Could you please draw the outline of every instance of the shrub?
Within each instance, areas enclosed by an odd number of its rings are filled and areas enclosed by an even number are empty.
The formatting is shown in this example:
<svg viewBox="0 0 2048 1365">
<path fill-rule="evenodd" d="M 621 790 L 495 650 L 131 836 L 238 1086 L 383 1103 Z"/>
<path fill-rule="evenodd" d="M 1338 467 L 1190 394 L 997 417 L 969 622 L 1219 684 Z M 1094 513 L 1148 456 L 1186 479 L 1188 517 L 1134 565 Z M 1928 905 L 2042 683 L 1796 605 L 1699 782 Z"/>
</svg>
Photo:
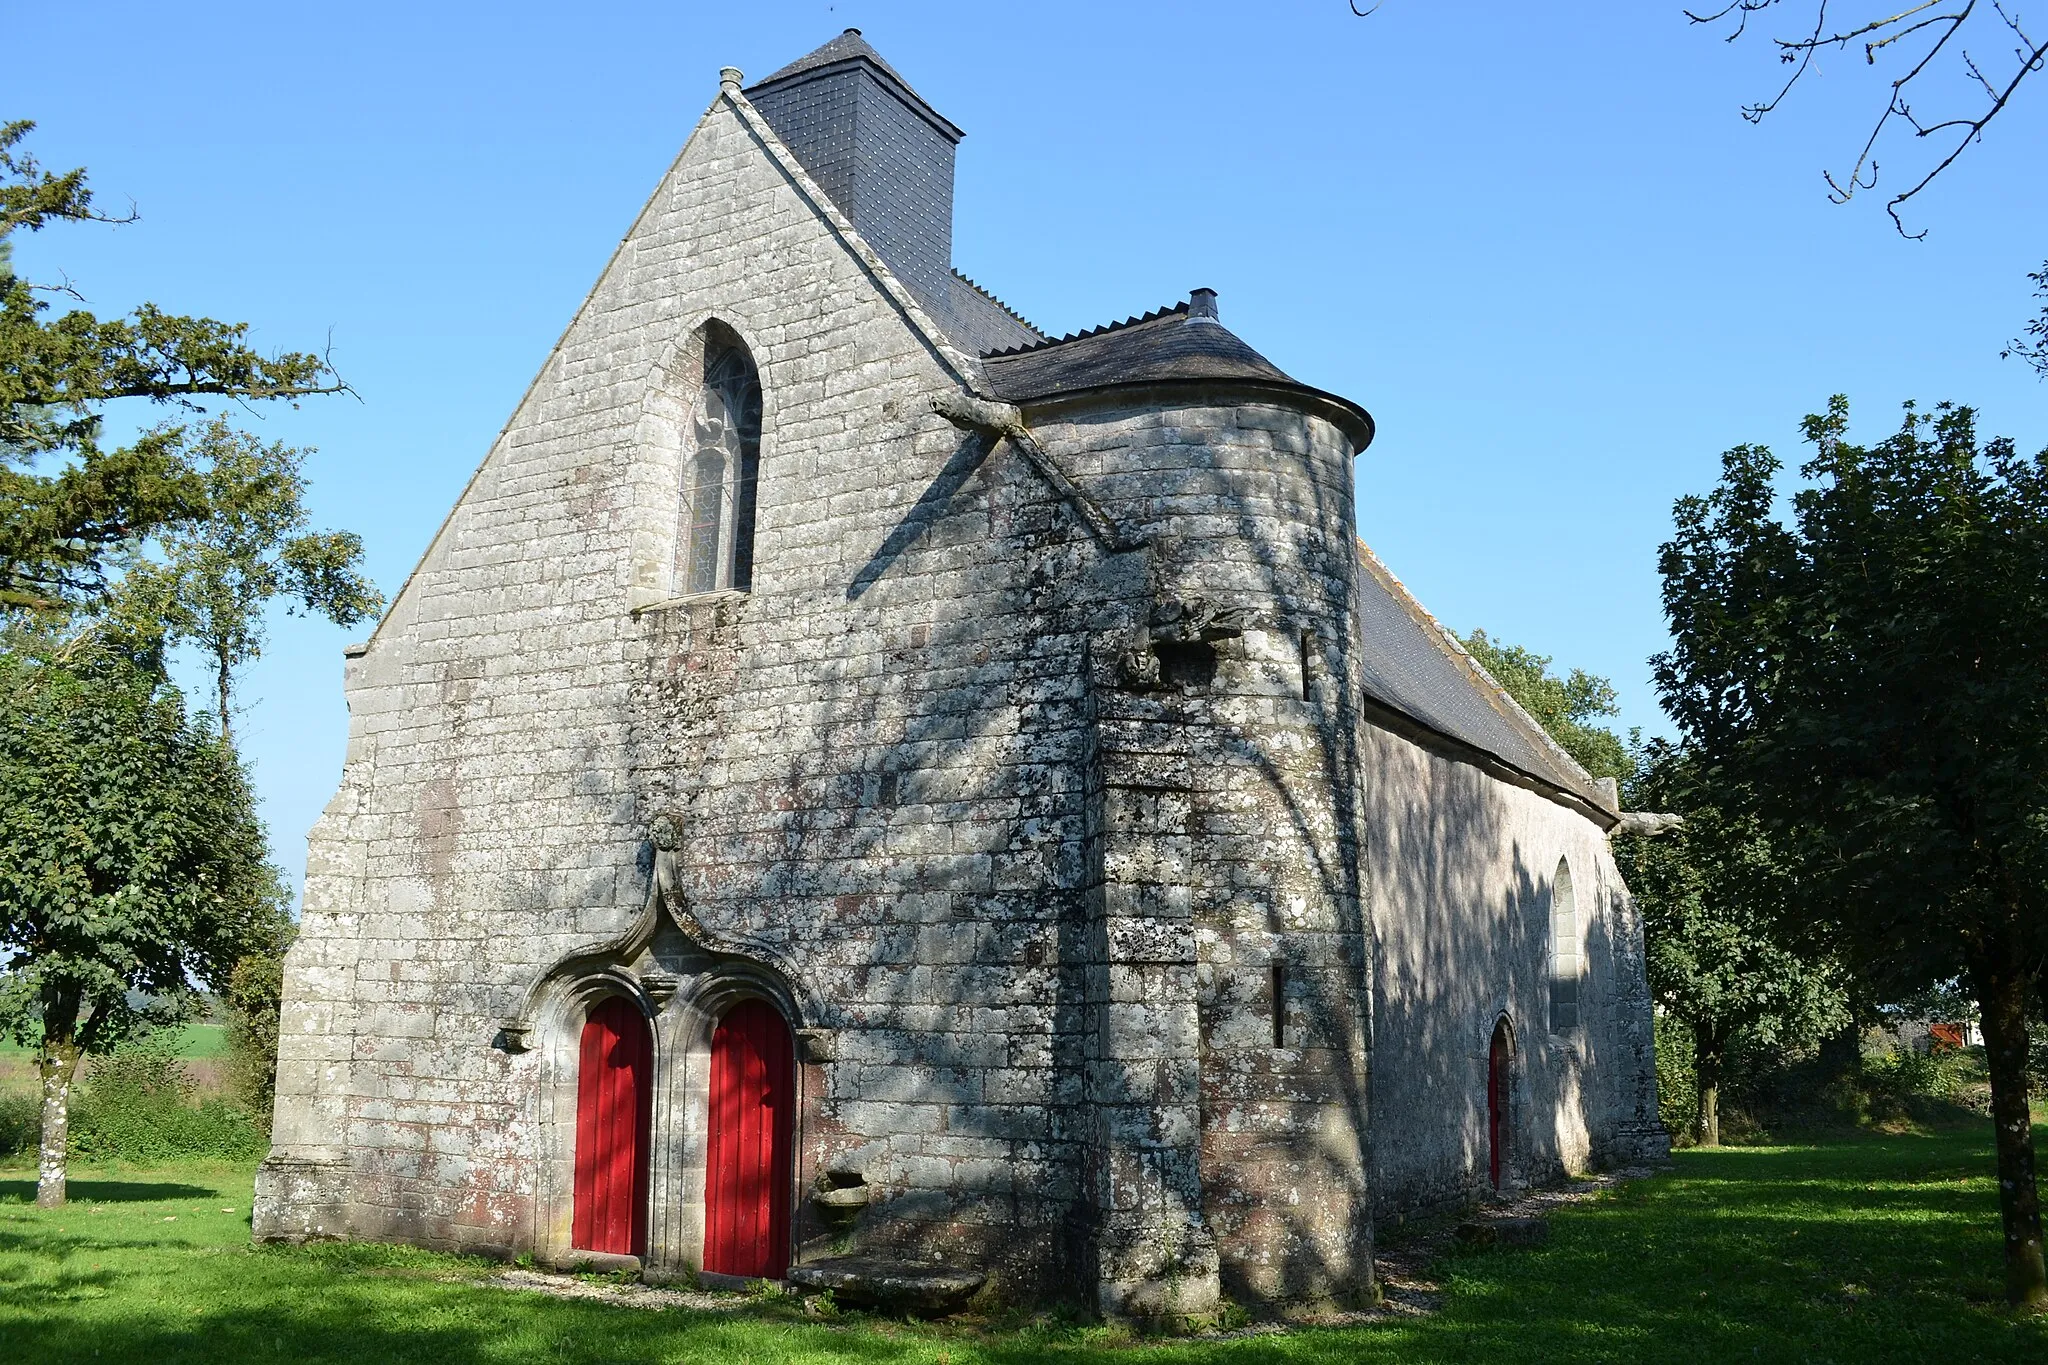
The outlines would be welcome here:
<svg viewBox="0 0 2048 1365">
<path fill-rule="evenodd" d="M 1988 1104 L 1988 1071 L 1981 1048 L 1948 1049 L 1938 1052 L 1923 1053 L 1907 1048 L 1863 1060 L 1861 1086 L 1869 1116 L 1877 1121 L 1922 1120 L 1952 1117 L 1958 1109 L 1985 1111 Z"/>
<path fill-rule="evenodd" d="M 69 1141 L 73 1158 L 151 1163 L 191 1157 L 239 1160 L 260 1156 L 267 1146 L 266 1130 L 241 1107 L 218 1097 L 194 1097 L 188 1075 L 172 1053 L 173 1037 L 166 1032 L 125 1045 L 109 1056 L 95 1059 L 88 1080 L 73 1103 Z"/>
<path fill-rule="evenodd" d="M 0 1158 L 37 1150 L 39 1141 L 40 1105 L 34 1096 L 22 1094 L 0 1095 Z"/>
</svg>

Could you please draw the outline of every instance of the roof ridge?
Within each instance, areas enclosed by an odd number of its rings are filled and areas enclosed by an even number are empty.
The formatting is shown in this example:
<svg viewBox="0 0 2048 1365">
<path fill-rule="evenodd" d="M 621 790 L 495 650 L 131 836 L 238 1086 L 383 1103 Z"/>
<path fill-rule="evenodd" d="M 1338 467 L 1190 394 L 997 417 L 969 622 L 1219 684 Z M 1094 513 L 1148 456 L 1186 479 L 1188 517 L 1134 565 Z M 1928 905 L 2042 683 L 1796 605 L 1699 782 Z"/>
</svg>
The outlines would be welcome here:
<svg viewBox="0 0 2048 1365">
<path fill-rule="evenodd" d="M 951 273 L 1023 326 L 1044 338 L 1044 332 L 1000 298 L 956 267 L 951 267 Z"/>
<path fill-rule="evenodd" d="M 983 359 L 1002 358 L 1034 352 L 1078 340 L 1118 331 L 1177 314 L 1186 315 L 1189 311 L 1189 303 L 1184 300 L 1176 304 L 1160 308 L 1147 313 L 1029 345 L 999 351 L 984 353 Z"/>
</svg>

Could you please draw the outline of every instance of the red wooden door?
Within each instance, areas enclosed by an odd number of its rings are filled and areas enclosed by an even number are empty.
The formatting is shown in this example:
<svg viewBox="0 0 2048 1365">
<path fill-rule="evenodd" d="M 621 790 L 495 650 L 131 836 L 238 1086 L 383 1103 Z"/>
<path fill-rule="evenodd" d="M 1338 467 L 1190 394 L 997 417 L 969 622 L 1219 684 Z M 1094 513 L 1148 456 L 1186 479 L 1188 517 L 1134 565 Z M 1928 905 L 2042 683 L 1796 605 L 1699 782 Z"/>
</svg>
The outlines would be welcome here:
<svg viewBox="0 0 2048 1365">
<path fill-rule="evenodd" d="M 638 1009 L 622 997 L 610 997 L 591 1010 L 583 1030 L 580 1049 L 572 1240 L 576 1249 L 631 1255 L 643 1254 L 646 1245 L 649 1178 L 648 1150 L 651 1108 L 652 1048 L 648 1025 Z"/>
<path fill-rule="evenodd" d="M 725 1015 L 714 1033 L 711 1056 L 704 1269 L 713 1273 L 782 1280 L 788 1268 L 794 1075 L 791 1034 L 778 1012 L 763 1001 L 741 1002 Z"/>
<path fill-rule="evenodd" d="M 1487 1100 L 1490 1174 L 1491 1184 L 1496 1190 L 1502 1186 L 1508 1104 L 1509 1058 L 1510 1048 L 1506 1024 L 1502 1022 L 1496 1026 L 1490 1045 Z"/>
</svg>

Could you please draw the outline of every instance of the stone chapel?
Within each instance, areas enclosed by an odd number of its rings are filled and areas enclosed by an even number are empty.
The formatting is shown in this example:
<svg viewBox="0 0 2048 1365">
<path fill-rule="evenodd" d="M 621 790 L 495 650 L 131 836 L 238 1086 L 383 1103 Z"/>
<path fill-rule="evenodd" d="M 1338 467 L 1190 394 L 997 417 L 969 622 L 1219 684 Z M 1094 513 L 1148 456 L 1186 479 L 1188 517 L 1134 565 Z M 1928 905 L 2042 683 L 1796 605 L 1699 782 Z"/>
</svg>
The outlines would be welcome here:
<svg viewBox="0 0 2048 1365">
<path fill-rule="evenodd" d="M 1120 1316 L 1370 1296 L 1373 1224 L 1662 1150 L 1640 922 L 1608 850 L 1618 796 L 1561 752 L 1358 540 L 1353 465 L 1375 434 L 1364 407 L 1294 381 L 1227 328 L 1211 290 L 1127 321 L 1051 339 L 951 266 L 954 127 L 852 30 L 752 86 L 732 69 L 370 640 L 344 651 L 351 734 L 339 790 L 311 834 L 302 927 L 288 959 L 273 1148 L 258 1177 L 258 1238 L 364 1237 L 677 1276 L 830 1279 L 845 1267 L 947 1268 L 995 1296 L 1078 1301 Z"/>
</svg>

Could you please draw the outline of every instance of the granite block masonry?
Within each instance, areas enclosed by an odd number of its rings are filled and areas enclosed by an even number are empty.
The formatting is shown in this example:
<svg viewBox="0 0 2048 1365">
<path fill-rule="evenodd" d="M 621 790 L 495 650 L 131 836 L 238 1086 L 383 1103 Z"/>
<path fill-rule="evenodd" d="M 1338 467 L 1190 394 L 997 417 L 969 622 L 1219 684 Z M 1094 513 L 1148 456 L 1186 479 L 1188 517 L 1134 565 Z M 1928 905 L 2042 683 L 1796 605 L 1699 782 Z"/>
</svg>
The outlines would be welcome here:
<svg viewBox="0 0 2048 1365">
<path fill-rule="evenodd" d="M 1122 323 L 1054 341 L 950 268 L 953 127 L 852 30 L 751 88 L 732 70 L 372 638 L 345 660 L 351 738 L 339 789 L 310 838 L 303 927 L 288 959 L 273 1150 L 258 1178 L 258 1238 L 372 1237 L 554 1262 L 623 1255 L 651 1278 L 847 1263 L 953 1265 L 1008 1299 L 1076 1299 L 1115 1316 L 1204 1316 L 1226 1300 L 1273 1305 L 1370 1297 L 1373 1223 L 1660 1149 L 1639 921 L 1606 846 L 1622 814 L 1357 541 L 1353 463 L 1374 433 L 1362 407 L 1292 380 L 1223 326 L 1213 291 Z M 587 1245 L 575 1209 L 618 1188 L 636 1201 L 622 1245 Z M 624 999 L 652 1062 L 616 1074 L 595 1009 Z M 770 1048 L 729 1023 L 764 1003 L 788 1037 Z M 607 1120 L 610 1084 L 641 1100 Z"/>
</svg>

